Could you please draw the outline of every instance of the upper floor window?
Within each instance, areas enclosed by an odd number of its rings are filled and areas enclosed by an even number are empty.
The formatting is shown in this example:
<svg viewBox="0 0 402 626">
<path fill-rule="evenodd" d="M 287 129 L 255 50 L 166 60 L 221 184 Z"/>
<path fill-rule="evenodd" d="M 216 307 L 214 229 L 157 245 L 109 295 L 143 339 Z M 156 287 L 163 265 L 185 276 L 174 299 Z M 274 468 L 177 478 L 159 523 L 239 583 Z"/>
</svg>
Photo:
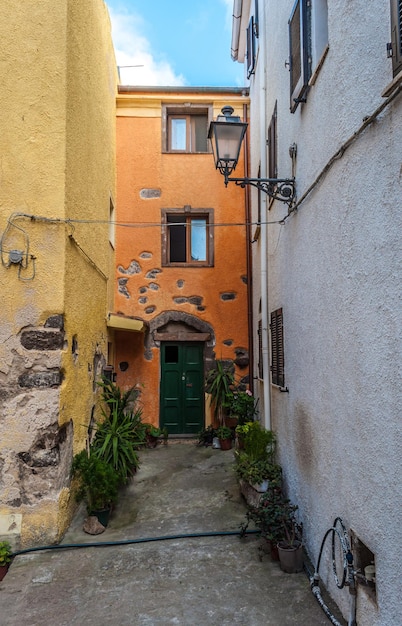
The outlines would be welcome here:
<svg viewBox="0 0 402 626">
<path fill-rule="evenodd" d="M 191 105 L 173 106 L 164 105 L 162 115 L 163 152 L 186 153 L 204 153 L 209 151 L 207 138 L 208 132 L 208 125 L 212 114 L 209 107 L 203 107 Z"/>
<path fill-rule="evenodd" d="M 310 77 L 320 68 L 328 48 L 328 13 L 327 0 L 296 0 L 288 23 L 289 31 L 289 60 L 290 82 L 290 109 L 293 114 L 299 104 L 306 101 Z"/>
<path fill-rule="evenodd" d="M 391 51 L 393 70 L 393 76 L 395 77 L 402 69 L 402 0 L 391 0 Z"/>
<path fill-rule="evenodd" d="M 163 266 L 190 265 L 213 266 L 213 230 L 211 226 L 213 222 L 213 209 L 193 209 L 188 206 L 183 209 L 162 209 L 162 262 Z"/>
</svg>

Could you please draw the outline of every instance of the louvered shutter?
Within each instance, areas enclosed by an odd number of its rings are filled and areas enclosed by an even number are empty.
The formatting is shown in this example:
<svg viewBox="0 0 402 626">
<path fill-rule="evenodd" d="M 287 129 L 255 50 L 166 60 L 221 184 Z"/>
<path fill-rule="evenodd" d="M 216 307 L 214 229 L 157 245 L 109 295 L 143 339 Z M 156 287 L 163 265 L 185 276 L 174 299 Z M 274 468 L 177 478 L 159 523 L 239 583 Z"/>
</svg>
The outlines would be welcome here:
<svg viewBox="0 0 402 626">
<path fill-rule="evenodd" d="M 247 79 L 254 73 L 255 65 L 255 40 L 254 23 L 254 19 L 252 15 L 247 30 L 247 51 L 246 55 L 247 61 Z"/>
<path fill-rule="evenodd" d="M 277 145 L 276 140 L 277 132 L 276 128 L 277 114 L 277 106 L 275 103 L 275 108 L 268 128 L 267 137 L 268 161 L 268 174 L 269 178 L 277 178 Z"/>
<path fill-rule="evenodd" d="M 308 0 L 296 0 L 290 17 L 288 22 L 289 36 L 289 60 L 290 82 L 290 109 L 293 114 L 299 103 L 305 101 L 310 75 L 309 49 L 308 26 L 308 20 L 310 16 L 310 10 Z"/>
<path fill-rule="evenodd" d="M 284 371 L 284 354 L 283 331 L 283 310 L 281 308 L 271 313 L 271 363 L 272 383 L 281 387 L 284 387 L 285 382 Z"/>
<path fill-rule="evenodd" d="M 263 360 L 262 339 L 262 322 L 263 321 L 259 320 L 258 325 L 258 375 L 261 380 L 262 380 L 264 375 L 263 368 Z"/>
<path fill-rule="evenodd" d="M 393 75 L 396 76 L 402 69 L 402 0 L 391 0 L 391 27 L 392 53 Z"/>
</svg>

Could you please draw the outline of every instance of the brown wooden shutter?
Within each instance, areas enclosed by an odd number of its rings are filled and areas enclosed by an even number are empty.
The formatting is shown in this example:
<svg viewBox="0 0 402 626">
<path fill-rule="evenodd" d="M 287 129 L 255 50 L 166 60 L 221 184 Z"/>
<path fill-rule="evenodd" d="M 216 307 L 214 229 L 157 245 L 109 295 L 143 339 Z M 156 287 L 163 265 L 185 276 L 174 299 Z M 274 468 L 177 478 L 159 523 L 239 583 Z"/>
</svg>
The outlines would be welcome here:
<svg viewBox="0 0 402 626">
<path fill-rule="evenodd" d="M 290 17 L 288 22 L 289 36 L 289 60 L 290 82 L 290 109 L 293 114 L 300 102 L 305 102 L 308 88 L 308 83 L 310 76 L 309 46 L 308 29 L 308 21 L 310 18 L 310 9 L 308 4 L 308 0 L 296 0 Z"/>
<path fill-rule="evenodd" d="M 277 178 L 277 112 L 277 104 L 275 104 L 274 112 L 271 119 L 268 129 L 267 136 L 268 162 L 268 174 L 269 178 Z"/>
<path fill-rule="evenodd" d="M 391 0 L 391 30 L 392 52 L 393 76 L 396 76 L 402 69 L 402 0 Z"/>
<path fill-rule="evenodd" d="M 247 79 L 254 73 L 255 65 L 255 41 L 254 22 L 254 18 L 252 15 L 247 29 L 247 51 L 246 55 L 247 59 Z"/>
<path fill-rule="evenodd" d="M 258 325 L 258 374 L 260 379 L 262 380 L 264 375 L 263 368 L 263 360 L 262 339 L 262 322 L 263 321 L 259 320 Z"/>
<path fill-rule="evenodd" d="M 255 0 L 254 11 L 254 29 L 255 37 L 258 38 L 259 38 L 259 13 L 258 0 Z"/>
<path fill-rule="evenodd" d="M 284 387 L 285 383 L 284 370 L 284 354 L 283 331 L 283 310 L 281 308 L 271 313 L 271 361 L 272 383 L 281 387 Z"/>
</svg>

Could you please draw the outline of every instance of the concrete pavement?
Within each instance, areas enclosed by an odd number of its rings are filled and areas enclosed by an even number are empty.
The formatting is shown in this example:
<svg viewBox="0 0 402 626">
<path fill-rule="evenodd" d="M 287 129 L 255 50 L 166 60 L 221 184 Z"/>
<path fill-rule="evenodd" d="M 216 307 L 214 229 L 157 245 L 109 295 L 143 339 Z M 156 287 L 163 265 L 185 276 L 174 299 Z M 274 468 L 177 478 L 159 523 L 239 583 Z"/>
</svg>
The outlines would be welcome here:
<svg viewBox="0 0 402 626">
<path fill-rule="evenodd" d="M 6 626 L 169 626 L 328 626 L 329 622 L 310 591 L 306 574 L 285 574 L 269 556 L 261 557 L 258 537 L 251 535 L 243 539 L 236 536 L 217 536 L 182 538 L 124 545 L 43 551 L 17 557 L 0 586 L 0 626 Z M 192 443 L 173 442 L 140 452 L 141 467 L 131 484 L 123 492 L 106 532 L 96 537 L 85 534 L 82 529 L 85 513 L 83 506 L 78 512 L 62 543 L 71 544 L 114 542 L 151 537 L 177 536 L 183 534 L 238 530 L 245 517 L 246 508 L 234 476 L 232 452 L 197 447 Z"/>
</svg>

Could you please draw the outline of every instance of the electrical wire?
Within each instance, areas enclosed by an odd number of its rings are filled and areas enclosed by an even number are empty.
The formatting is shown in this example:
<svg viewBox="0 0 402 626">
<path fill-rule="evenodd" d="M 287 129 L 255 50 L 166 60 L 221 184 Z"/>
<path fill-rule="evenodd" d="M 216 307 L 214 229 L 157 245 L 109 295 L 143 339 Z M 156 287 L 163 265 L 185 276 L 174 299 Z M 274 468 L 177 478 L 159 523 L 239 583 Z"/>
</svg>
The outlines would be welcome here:
<svg viewBox="0 0 402 626">
<path fill-rule="evenodd" d="M 382 112 L 402 91 L 402 83 L 393 91 L 389 97 L 378 106 L 372 114 L 363 118 L 363 122 L 360 126 L 340 147 L 328 161 L 314 181 L 290 209 L 287 215 L 283 219 L 283 223 L 293 214 L 294 214 L 311 193 L 317 186 L 325 175 L 332 167 L 335 162 L 340 159 L 348 148 L 352 145 L 368 126 L 372 124 Z"/>
<path fill-rule="evenodd" d="M 159 222 L 123 222 L 107 220 L 100 220 L 78 219 L 67 218 L 63 219 L 59 218 L 50 218 L 41 216 L 19 213 L 15 213 L 8 219 L 25 218 L 34 221 L 40 221 L 44 222 L 66 224 L 74 228 L 74 224 L 97 224 L 112 225 L 120 227 L 131 228 L 163 227 L 166 228 L 177 226 L 186 226 L 186 222 L 165 223 Z M 261 224 L 270 224 L 283 225 L 283 219 L 270 221 L 240 222 L 232 222 L 208 223 L 207 228 L 224 227 L 230 227 L 257 226 Z M 204 228 L 203 225 L 192 224 L 192 228 Z"/>
</svg>

